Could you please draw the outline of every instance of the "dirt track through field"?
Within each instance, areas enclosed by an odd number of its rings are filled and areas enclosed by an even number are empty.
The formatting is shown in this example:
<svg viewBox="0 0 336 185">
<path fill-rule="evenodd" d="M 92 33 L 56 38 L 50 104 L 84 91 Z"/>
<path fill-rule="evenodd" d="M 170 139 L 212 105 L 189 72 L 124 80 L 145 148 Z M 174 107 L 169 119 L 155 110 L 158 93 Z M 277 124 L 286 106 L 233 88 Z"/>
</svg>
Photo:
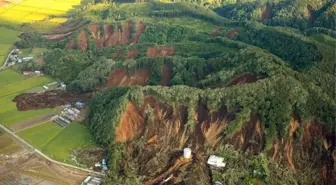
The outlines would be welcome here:
<svg viewBox="0 0 336 185">
<path fill-rule="evenodd" d="M 52 114 L 43 115 L 33 119 L 32 120 L 28 120 L 14 125 L 10 127 L 11 130 L 15 132 L 21 131 L 25 129 L 29 128 L 38 124 L 43 123 L 50 120 L 55 114 L 51 113 Z"/>
</svg>

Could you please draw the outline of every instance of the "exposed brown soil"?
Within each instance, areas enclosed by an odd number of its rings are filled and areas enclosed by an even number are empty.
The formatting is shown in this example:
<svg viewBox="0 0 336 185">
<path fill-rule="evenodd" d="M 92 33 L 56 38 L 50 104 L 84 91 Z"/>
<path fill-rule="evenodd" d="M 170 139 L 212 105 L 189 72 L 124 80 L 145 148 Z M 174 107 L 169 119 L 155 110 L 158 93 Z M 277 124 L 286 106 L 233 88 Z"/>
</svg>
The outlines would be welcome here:
<svg viewBox="0 0 336 185">
<path fill-rule="evenodd" d="M 39 64 L 42 65 L 45 63 L 44 58 L 44 56 L 40 56 L 36 58 L 35 57 L 34 61 Z"/>
<path fill-rule="evenodd" d="M 73 32 L 78 29 L 82 27 L 88 23 L 89 22 L 88 20 L 84 20 L 78 19 L 79 20 L 74 20 L 66 21 L 66 22 L 61 24 L 60 26 L 55 29 L 55 30 L 58 34 L 63 33 Z"/>
<path fill-rule="evenodd" d="M 116 141 L 121 142 L 131 141 L 132 140 L 142 132 L 144 128 L 144 120 L 141 113 L 139 109 L 136 105 L 132 103 L 128 103 L 126 107 L 126 111 L 125 112 L 122 116 L 120 123 L 116 128 Z"/>
<path fill-rule="evenodd" d="M 129 43 L 130 43 L 131 39 L 131 36 L 133 27 L 133 23 L 130 19 L 129 21 L 124 23 L 124 34 L 128 41 L 126 42 Z"/>
<path fill-rule="evenodd" d="M 74 41 L 73 39 L 69 41 L 65 48 L 65 49 L 70 50 L 70 49 L 74 49 L 75 43 L 75 39 Z"/>
<path fill-rule="evenodd" d="M 262 21 L 270 19 L 272 15 L 273 7 L 274 9 L 274 4 L 270 3 L 267 3 L 266 8 L 262 9 L 262 13 L 261 18 Z"/>
<path fill-rule="evenodd" d="M 240 34 L 240 29 L 236 28 L 237 29 L 234 29 L 227 33 L 227 37 L 230 38 L 232 38 Z"/>
<path fill-rule="evenodd" d="M 45 122 L 51 119 L 55 114 L 46 114 L 48 115 L 43 115 L 38 117 L 31 120 L 23 121 L 25 122 L 18 123 L 10 127 L 12 131 L 17 132 L 33 126 L 37 124 Z"/>
<path fill-rule="evenodd" d="M 173 72 L 170 66 L 166 64 L 164 64 L 162 68 L 162 78 L 159 84 L 163 86 L 168 86 L 173 74 Z"/>
<path fill-rule="evenodd" d="M 24 93 L 17 96 L 13 99 L 13 102 L 16 102 L 17 109 L 20 111 L 31 110 L 33 110 L 45 108 L 53 108 L 58 106 L 76 102 L 77 101 L 84 101 L 90 98 L 92 94 L 73 94 L 58 90 L 54 90 L 50 91 L 47 91 L 43 93 Z"/>
<path fill-rule="evenodd" d="M 180 153 L 180 157 L 175 161 L 171 167 L 160 175 L 154 179 L 149 180 L 145 182 L 144 181 L 144 185 L 153 185 L 158 184 L 163 182 L 172 174 L 176 173 L 181 167 L 186 166 L 191 164 L 192 160 L 193 159 L 184 159 Z"/>
<path fill-rule="evenodd" d="M 141 107 L 138 107 L 132 103 L 128 103 L 119 125 L 116 131 L 117 141 L 126 142 L 126 150 L 125 157 L 131 159 L 136 159 L 138 163 L 139 168 L 137 172 L 140 176 L 145 176 L 144 184 L 162 184 L 165 180 L 169 178 L 169 184 L 172 184 L 183 181 L 183 174 L 187 173 L 189 177 L 204 179 L 203 176 L 207 174 L 203 163 L 206 155 L 206 147 L 214 147 L 219 143 L 223 144 L 228 143 L 232 144 L 238 149 L 245 151 L 250 151 L 256 154 L 263 151 L 265 143 L 264 129 L 260 117 L 257 113 L 251 113 L 250 120 L 243 124 L 244 126 L 230 136 L 223 138 L 222 133 L 235 117 L 235 111 L 229 112 L 225 106 L 216 111 L 210 111 L 206 105 L 206 100 L 200 100 L 195 111 L 195 126 L 194 130 L 186 129 L 188 114 L 188 107 L 180 105 L 170 105 L 159 100 L 152 96 L 145 96 Z M 302 122 L 294 113 L 292 120 L 289 124 L 289 130 L 287 135 L 281 139 L 275 141 L 270 154 L 275 161 L 286 163 L 294 169 L 299 170 L 304 166 L 313 162 L 306 159 L 300 159 L 301 151 L 309 151 L 313 148 L 314 142 L 314 137 L 325 137 L 325 129 L 316 120 L 304 126 L 304 130 L 302 138 L 302 142 L 298 142 L 297 133 Z M 329 185 L 335 181 L 330 180 L 330 176 L 333 172 L 333 152 L 331 149 L 329 157 L 324 158 L 322 164 L 315 164 L 321 166 L 321 172 L 324 178 L 323 185 Z M 185 163 L 180 160 L 181 150 L 186 146 L 191 147 L 197 156 L 192 156 L 202 160 L 195 163 Z M 326 138 L 327 142 L 335 139 L 335 133 L 330 133 Z M 118 71 L 126 76 L 129 74 L 125 71 Z M 141 142 L 134 139 L 141 136 Z M 330 148 L 329 144 L 325 144 L 324 148 Z M 331 146 L 335 147 L 335 142 Z"/>
<path fill-rule="evenodd" d="M 110 76 L 108 81 L 105 85 L 105 87 L 112 87 L 123 86 L 142 85 L 146 85 L 150 77 L 150 73 L 151 73 L 149 69 L 140 69 L 136 71 L 133 75 L 129 74 L 125 69 L 119 69 L 121 68 L 113 70 L 111 76 Z"/>
<path fill-rule="evenodd" d="M 173 55 L 175 51 L 175 47 L 155 46 L 157 47 L 154 47 L 148 48 L 147 55 L 149 57 L 160 57 L 173 56 Z"/>
<path fill-rule="evenodd" d="M 89 43 L 88 36 L 87 32 L 83 30 L 83 32 L 82 30 L 77 41 L 79 51 L 80 50 L 86 51 L 88 48 Z"/>
<path fill-rule="evenodd" d="M 103 37 L 105 38 L 104 45 L 106 47 L 116 46 L 128 44 L 130 42 L 131 38 L 132 29 L 133 25 L 132 21 L 128 21 L 127 23 L 124 23 L 123 31 L 121 26 L 118 26 L 116 30 L 114 31 L 113 32 L 112 26 L 106 26 L 106 35 Z"/>
<path fill-rule="evenodd" d="M 136 44 L 139 40 L 142 34 L 145 29 L 145 23 L 144 25 L 142 21 L 139 21 L 137 27 L 136 33 L 133 40 L 132 39 L 131 45 L 132 45 Z"/>
<path fill-rule="evenodd" d="M 139 52 L 140 52 L 139 49 L 135 49 L 135 50 L 128 51 L 125 57 L 126 60 L 130 59 L 134 59 Z"/>
<path fill-rule="evenodd" d="M 123 49 L 118 50 L 116 53 L 113 54 L 113 60 L 115 60 L 120 56 L 123 51 Z"/>
<path fill-rule="evenodd" d="M 89 26 L 89 30 L 90 30 L 95 41 L 97 47 L 99 47 L 100 43 L 99 45 L 100 37 L 100 24 L 93 24 Z"/>
<path fill-rule="evenodd" d="M 312 27 L 313 26 L 315 22 L 317 17 L 316 16 L 315 10 L 314 10 L 312 6 L 308 4 L 307 7 L 308 12 L 309 16 L 309 27 Z"/>
<path fill-rule="evenodd" d="M 221 32 L 221 28 L 217 28 L 214 32 L 211 33 L 212 37 L 215 37 L 220 30 Z"/>
<path fill-rule="evenodd" d="M 67 37 L 73 34 L 74 32 L 75 31 L 70 31 L 70 32 L 58 34 L 46 34 L 42 36 L 45 38 L 51 40 L 62 40 Z"/>
<path fill-rule="evenodd" d="M 256 81 L 257 81 L 257 77 L 254 75 L 250 73 L 246 73 L 244 74 L 243 74 L 233 79 L 232 80 L 229 85 L 229 86 L 234 85 L 238 85 L 243 84 L 252 83 Z"/>
</svg>

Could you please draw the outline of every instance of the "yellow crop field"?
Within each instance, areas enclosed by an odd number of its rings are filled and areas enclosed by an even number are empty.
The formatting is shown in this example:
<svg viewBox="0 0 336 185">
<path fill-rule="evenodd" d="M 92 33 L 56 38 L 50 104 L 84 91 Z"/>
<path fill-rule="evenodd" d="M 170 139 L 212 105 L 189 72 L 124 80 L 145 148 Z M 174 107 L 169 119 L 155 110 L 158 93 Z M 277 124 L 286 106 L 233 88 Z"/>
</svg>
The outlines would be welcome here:
<svg viewBox="0 0 336 185">
<path fill-rule="evenodd" d="M 19 32 L 12 29 L 1 27 L 3 25 L 19 26 L 23 23 L 27 23 L 44 20 L 48 19 L 49 16 L 55 16 L 66 15 L 69 11 L 73 9 L 73 6 L 77 6 L 81 4 L 81 0 L 8 0 L 6 5 L 0 5 L 0 32 L 3 36 L 6 35 L 6 37 L 0 37 L 0 66 L 1 66 L 6 57 L 7 53 L 17 39 Z M 64 18 L 53 18 L 49 20 L 51 25 L 53 25 L 65 22 L 68 19 Z"/>
<path fill-rule="evenodd" d="M 12 1 L 12 4 L 9 4 L 0 8 L 0 24 L 18 24 L 30 22 L 34 21 L 43 20 L 47 18 L 52 15 L 64 15 L 71 10 L 73 6 L 80 5 L 81 0 L 21 0 Z"/>
</svg>

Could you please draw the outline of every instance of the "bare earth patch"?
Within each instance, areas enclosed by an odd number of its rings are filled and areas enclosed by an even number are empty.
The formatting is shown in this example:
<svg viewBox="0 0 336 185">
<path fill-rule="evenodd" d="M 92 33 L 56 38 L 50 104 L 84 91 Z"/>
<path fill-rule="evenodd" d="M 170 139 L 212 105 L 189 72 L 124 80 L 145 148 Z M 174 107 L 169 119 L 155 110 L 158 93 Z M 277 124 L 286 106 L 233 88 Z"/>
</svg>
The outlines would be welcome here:
<svg viewBox="0 0 336 185">
<path fill-rule="evenodd" d="M 66 45 L 65 49 L 70 50 L 70 49 L 74 49 L 75 44 L 75 40 L 71 39 L 73 40 L 70 40 L 68 44 Z"/>
<path fill-rule="evenodd" d="M 83 30 L 80 34 L 78 41 L 77 40 L 78 48 L 81 50 L 86 51 L 88 48 L 89 43 L 88 36 L 87 32 Z"/>
<path fill-rule="evenodd" d="M 133 74 L 133 75 L 128 73 L 128 71 L 124 69 L 116 69 L 114 70 L 113 70 L 111 75 L 108 81 L 105 85 L 105 87 L 112 87 L 123 86 L 142 85 L 146 85 L 150 77 L 150 70 L 148 69 L 140 69 Z"/>
<path fill-rule="evenodd" d="M 148 48 L 147 55 L 149 57 L 158 57 L 173 56 L 173 55 L 175 51 L 175 47 L 158 46 L 156 47 L 154 47 Z"/>
<path fill-rule="evenodd" d="M 126 60 L 130 59 L 134 59 L 136 56 L 140 51 L 137 49 L 129 51 L 128 51 L 125 57 Z"/>
</svg>

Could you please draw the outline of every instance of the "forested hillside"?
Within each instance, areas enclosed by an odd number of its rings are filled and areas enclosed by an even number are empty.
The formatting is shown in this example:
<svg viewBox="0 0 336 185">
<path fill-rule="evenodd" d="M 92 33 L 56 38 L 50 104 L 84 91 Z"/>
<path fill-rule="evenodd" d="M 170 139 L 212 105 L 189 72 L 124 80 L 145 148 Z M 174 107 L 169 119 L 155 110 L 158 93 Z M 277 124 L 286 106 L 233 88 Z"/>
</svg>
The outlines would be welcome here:
<svg viewBox="0 0 336 185">
<path fill-rule="evenodd" d="M 21 40 L 15 44 L 20 48 L 40 47 L 49 49 L 43 56 L 43 63 L 30 62 L 20 65 L 21 70 L 42 70 L 53 77 L 66 83 L 68 91 L 76 93 L 93 93 L 87 120 L 88 127 L 100 145 L 108 149 L 110 174 L 106 177 L 106 184 L 211 184 L 217 180 L 227 185 L 248 184 L 281 184 L 334 185 L 336 175 L 335 165 L 336 101 L 335 85 L 336 53 L 336 31 L 335 27 L 336 7 L 335 1 L 321 0 L 223 0 L 219 1 L 152 1 L 148 2 L 94 1 L 78 10 L 68 21 L 56 29 L 42 34 L 34 32 L 34 27 L 40 23 L 31 23 L 32 32 L 20 34 Z M 221 155 L 227 162 L 227 168 L 222 171 L 210 170 L 206 164 L 207 157 L 212 154 Z M 190 147 L 193 152 L 193 162 L 184 164 L 178 159 L 184 147 Z M 171 175 L 170 181 L 163 182 Z"/>
</svg>

